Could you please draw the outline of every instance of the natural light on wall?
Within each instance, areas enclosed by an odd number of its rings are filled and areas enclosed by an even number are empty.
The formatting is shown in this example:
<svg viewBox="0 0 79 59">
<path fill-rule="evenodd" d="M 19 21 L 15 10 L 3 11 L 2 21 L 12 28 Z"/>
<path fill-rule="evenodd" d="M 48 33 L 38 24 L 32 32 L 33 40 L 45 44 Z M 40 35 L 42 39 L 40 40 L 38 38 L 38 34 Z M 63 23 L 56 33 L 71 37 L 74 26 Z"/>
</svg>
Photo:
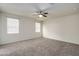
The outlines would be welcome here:
<svg viewBox="0 0 79 59">
<path fill-rule="evenodd" d="M 11 18 L 7 18 L 7 33 L 10 34 L 14 34 L 19 33 L 19 20 L 17 19 Z"/>
<path fill-rule="evenodd" d="M 35 32 L 40 32 L 41 30 L 41 24 L 37 22 L 35 24 Z"/>
</svg>

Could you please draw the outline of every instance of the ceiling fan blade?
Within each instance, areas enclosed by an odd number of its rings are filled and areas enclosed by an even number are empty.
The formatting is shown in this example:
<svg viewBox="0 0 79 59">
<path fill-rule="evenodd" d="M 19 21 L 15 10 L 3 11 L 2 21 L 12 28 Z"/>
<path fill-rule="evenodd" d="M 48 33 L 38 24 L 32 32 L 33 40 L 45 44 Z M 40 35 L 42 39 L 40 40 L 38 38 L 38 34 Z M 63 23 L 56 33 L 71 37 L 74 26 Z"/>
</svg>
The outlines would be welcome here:
<svg viewBox="0 0 79 59">
<path fill-rule="evenodd" d="M 43 14 L 47 14 L 49 13 L 45 13 Z"/>
<path fill-rule="evenodd" d="M 48 16 L 44 15 L 42 16 L 46 17 Z"/>
</svg>

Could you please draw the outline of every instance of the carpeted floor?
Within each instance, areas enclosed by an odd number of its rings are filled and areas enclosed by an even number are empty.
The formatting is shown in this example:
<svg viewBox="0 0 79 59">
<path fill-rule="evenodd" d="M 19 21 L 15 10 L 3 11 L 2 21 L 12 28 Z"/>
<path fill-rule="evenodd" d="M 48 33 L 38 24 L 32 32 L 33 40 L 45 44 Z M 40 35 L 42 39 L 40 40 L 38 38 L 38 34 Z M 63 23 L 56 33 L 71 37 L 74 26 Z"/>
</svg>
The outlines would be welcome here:
<svg viewBox="0 0 79 59">
<path fill-rule="evenodd" d="M 0 56 L 79 56 L 79 45 L 68 43 L 63 42 L 49 39 L 43 38 L 36 38 L 38 39 L 34 39 L 22 41 L 14 43 L 4 45 L 0 46 Z"/>
</svg>

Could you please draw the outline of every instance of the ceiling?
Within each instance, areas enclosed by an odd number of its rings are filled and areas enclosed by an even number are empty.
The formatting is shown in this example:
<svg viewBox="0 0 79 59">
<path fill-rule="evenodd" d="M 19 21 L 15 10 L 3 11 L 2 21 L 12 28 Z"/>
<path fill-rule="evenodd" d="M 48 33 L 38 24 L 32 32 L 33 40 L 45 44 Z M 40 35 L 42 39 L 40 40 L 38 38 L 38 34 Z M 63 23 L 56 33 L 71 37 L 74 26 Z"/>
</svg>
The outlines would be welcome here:
<svg viewBox="0 0 79 59">
<path fill-rule="evenodd" d="M 47 9 L 46 11 L 47 11 L 49 14 L 47 15 L 48 17 L 47 18 L 56 18 L 56 17 L 64 16 L 65 15 L 73 14 L 73 13 L 79 13 L 79 4 L 78 3 L 51 3 L 51 4 L 50 3 L 0 3 L 0 12 L 11 13 L 11 14 L 20 15 L 20 16 L 31 17 L 33 18 L 33 17 L 38 17 L 35 15 L 32 14 L 35 13 L 36 11 L 39 11 L 39 9 Z M 48 9 L 47 8 L 48 8 Z"/>
</svg>

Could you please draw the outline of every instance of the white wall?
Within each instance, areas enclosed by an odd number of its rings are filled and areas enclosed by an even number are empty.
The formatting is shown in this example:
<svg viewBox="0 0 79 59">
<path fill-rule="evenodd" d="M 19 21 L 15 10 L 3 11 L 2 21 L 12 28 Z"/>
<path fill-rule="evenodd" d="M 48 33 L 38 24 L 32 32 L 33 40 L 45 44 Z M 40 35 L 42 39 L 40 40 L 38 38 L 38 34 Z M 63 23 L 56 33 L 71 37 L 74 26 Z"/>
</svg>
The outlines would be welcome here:
<svg viewBox="0 0 79 59">
<path fill-rule="evenodd" d="M 49 21 L 44 22 L 43 29 L 43 36 L 47 38 L 54 39 L 58 40 L 72 43 L 79 44 L 79 14 L 72 14 L 74 15 L 65 16 L 60 18 L 52 19 L 47 20 Z"/>
<path fill-rule="evenodd" d="M 1 43 L 2 31 L 2 25 L 1 14 L 0 15 L 0 43 Z"/>
<path fill-rule="evenodd" d="M 30 39 L 40 37 L 41 35 L 41 33 L 36 33 L 35 30 L 35 20 L 31 18 L 18 16 L 10 14 L 2 14 L 2 39 L 1 37 L 0 41 L 1 39 L 0 44 L 4 44 L 18 41 Z M 5 18 L 10 17 L 19 19 L 20 23 L 19 27 L 20 25 L 20 30 L 19 28 L 20 32 L 19 34 L 7 34 L 7 19 Z"/>
</svg>

